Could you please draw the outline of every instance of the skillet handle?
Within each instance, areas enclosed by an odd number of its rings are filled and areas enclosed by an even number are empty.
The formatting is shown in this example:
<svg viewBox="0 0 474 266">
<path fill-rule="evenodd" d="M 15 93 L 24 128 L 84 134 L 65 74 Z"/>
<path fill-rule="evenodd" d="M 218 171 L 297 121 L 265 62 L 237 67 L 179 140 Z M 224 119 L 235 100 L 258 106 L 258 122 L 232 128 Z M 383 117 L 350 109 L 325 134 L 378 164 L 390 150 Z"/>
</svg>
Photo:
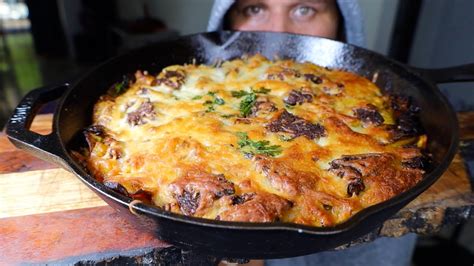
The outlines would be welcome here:
<svg viewBox="0 0 474 266">
<path fill-rule="evenodd" d="M 15 109 L 6 126 L 6 133 L 9 139 L 16 147 L 24 150 L 46 161 L 55 163 L 61 166 L 68 168 L 61 157 L 64 155 L 58 134 L 53 123 L 53 132 L 47 135 L 43 135 L 30 131 L 30 127 L 33 120 L 42 105 L 60 98 L 69 86 L 69 84 L 65 83 L 54 86 L 48 86 L 36 89 L 30 92 L 23 98 Z"/>
<path fill-rule="evenodd" d="M 426 69 L 411 67 L 414 71 L 418 72 L 420 76 L 437 84 L 459 82 L 470 82 L 474 81 L 474 64 L 467 64 L 463 65 L 445 68 L 435 69 Z"/>
</svg>

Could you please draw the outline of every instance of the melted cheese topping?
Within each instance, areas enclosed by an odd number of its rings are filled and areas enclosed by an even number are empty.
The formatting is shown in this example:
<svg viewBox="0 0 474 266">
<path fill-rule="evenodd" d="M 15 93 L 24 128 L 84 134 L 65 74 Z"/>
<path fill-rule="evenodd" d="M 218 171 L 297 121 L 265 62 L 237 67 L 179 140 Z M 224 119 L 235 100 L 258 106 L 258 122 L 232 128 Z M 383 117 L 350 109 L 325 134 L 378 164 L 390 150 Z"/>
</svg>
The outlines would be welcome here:
<svg viewBox="0 0 474 266">
<path fill-rule="evenodd" d="M 95 105 L 93 121 L 94 127 L 86 132 L 90 147 L 86 160 L 87 167 L 95 177 L 110 187 L 135 198 L 149 200 L 157 206 L 173 212 L 213 219 L 259 222 L 284 221 L 319 226 L 332 226 L 343 222 L 362 209 L 390 198 L 416 184 L 422 177 L 423 171 L 416 167 L 407 166 L 407 162 L 421 156 L 420 149 L 426 144 L 426 136 L 413 135 L 409 138 L 395 139 L 393 132 L 397 127 L 396 111 L 390 105 L 390 98 L 368 80 L 352 73 L 324 68 L 307 62 L 301 64 L 291 60 L 270 61 L 258 54 L 249 58 L 227 61 L 217 66 L 199 65 L 177 65 L 166 67 L 157 77 L 138 71 L 126 91 L 115 97 L 105 96 Z"/>
</svg>

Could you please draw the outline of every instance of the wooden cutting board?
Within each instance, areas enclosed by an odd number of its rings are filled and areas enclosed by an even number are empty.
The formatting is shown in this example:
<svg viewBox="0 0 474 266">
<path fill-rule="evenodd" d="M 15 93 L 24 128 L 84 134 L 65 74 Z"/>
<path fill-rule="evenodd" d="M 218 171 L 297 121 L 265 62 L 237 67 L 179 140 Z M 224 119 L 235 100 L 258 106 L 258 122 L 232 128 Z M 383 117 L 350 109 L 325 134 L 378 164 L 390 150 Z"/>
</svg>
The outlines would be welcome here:
<svg viewBox="0 0 474 266">
<path fill-rule="evenodd" d="M 7 139 L 4 133 L 0 133 L 0 244 L 0 264 L 33 263 L 74 263 L 80 261 L 101 261 L 119 256 L 136 256 L 169 249 L 170 245 L 156 239 L 151 233 L 143 232 L 134 227 L 108 206 L 72 174 L 52 164 L 40 160 L 14 147 Z M 459 222 L 473 216 L 474 196 L 471 177 L 466 169 L 465 162 L 461 154 L 457 154 L 449 169 L 435 184 L 407 206 L 364 241 L 380 236 L 400 236 L 409 232 L 428 234 L 436 232 L 444 225 L 454 222 Z M 474 112 L 459 114 L 463 146 L 472 147 L 468 144 L 474 141 Z M 51 129 L 51 115 L 38 115 L 33 123 L 32 130 L 46 135 Z M 361 242 L 356 240 L 353 244 Z"/>
</svg>

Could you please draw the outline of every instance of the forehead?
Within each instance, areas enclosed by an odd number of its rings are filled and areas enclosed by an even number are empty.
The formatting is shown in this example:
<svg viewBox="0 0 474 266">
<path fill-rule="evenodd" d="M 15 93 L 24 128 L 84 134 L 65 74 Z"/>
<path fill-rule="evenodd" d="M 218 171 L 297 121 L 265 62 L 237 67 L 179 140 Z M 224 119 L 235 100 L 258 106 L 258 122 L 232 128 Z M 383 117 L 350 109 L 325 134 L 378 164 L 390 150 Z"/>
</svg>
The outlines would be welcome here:
<svg viewBox="0 0 474 266">
<path fill-rule="evenodd" d="M 265 3 L 273 5 L 285 5 L 302 3 L 319 4 L 323 4 L 332 3 L 336 0 L 237 0 L 235 4 L 248 4 Z"/>
</svg>

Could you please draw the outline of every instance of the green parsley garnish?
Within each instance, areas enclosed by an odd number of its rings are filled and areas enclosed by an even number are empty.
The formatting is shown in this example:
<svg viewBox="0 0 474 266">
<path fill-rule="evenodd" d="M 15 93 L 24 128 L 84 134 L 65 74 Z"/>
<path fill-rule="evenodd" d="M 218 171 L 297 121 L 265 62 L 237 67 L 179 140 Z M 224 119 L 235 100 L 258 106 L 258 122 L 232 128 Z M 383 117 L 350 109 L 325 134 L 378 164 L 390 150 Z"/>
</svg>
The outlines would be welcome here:
<svg viewBox="0 0 474 266">
<path fill-rule="evenodd" d="M 114 85 L 114 89 L 116 94 L 121 94 L 127 90 L 129 85 L 130 80 L 128 76 L 126 75 L 124 75 L 121 82 L 117 83 Z"/>
<path fill-rule="evenodd" d="M 270 145 L 270 142 L 266 140 L 256 141 L 250 140 L 246 132 L 236 132 L 237 136 L 239 137 L 238 146 L 242 153 L 247 154 L 253 155 L 260 154 L 271 156 L 273 157 L 277 155 L 281 154 L 282 150 L 280 145 Z"/>
<path fill-rule="evenodd" d="M 252 93 L 251 93 L 247 95 L 241 100 L 239 109 L 240 109 L 241 114 L 243 117 L 247 117 L 251 112 L 251 108 L 252 108 L 256 100 L 256 94 Z"/>
<path fill-rule="evenodd" d="M 207 100 L 202 104 L 205 106 L 207 106 L 206 112 L 210 112 L 215 111 L 215 110 L 214 106 L 213 101 L 209 100 Z"/>
<path fill-rule="evenodd" d="M 197 100 L 202 98 L 204 96 L 200 95 L 198 95 L 191 98 L 193 100 Z"/>
<path fill-rule="evenodd" d="M 216 97 L 215 96 L 214 101 L 213 103 L 219 105 L 223 105 L 225 102 L 222 98 Z"/>
<path fill-rule="evenodd" d="M 225 104 L 225 102 L 222 98 L 218 97 L 217 97 L 215 92 L 210 92 L 207 94 L 213 98 L 213 100 L 207 100 L 202 104 L 205 106 L 207 106 L 206 112 L 210 112 L 215 111 L 215 105 L 221 105 Z"/>
<path fill-rule="evenodd" d="M 240 91 L 231 91 L 231 95 L 236 98 L 240 98 L 244 96 L 249 94 L 250 93 L 242 90 L 238 90 Z"/>
<path fill-rule="evenodd" d="M 231 91 L 231 95 L 236 98 L 240 98 L 244 96 L 247 96 L 251 94 L 258 94 L 258 93 L 262 94 L 266 94 L 272 90 L 262 87 L 258 90 L 251 89 L 251 92 L 248 92 L 243 90 L 235 91 Z"/>
<path fill-rule="evenodd" d="M 231 91 L 231 95 L 236 98 L 240 98 L 245 97 L 241 100 L 240 105 L 240 110 L 242 117 L 246 117 L 251 113 L 251 109 L 254 104 L 256 100 L 256 94 L 260 93 L 261 94 L 266 94 L 272 90 L 263 87 L 258 90 L 251 89 L 251 93 L 243 90 L 235 91 Z"/>
<path fill-rule="evenodd" d="M 268 89 L 264 87 L 262 87 L 258 90 L 254 90 L 252 89 L 253 92 L 256 93 L 266 94 L 272 90 L 270 89 Z"/>
</svg>

